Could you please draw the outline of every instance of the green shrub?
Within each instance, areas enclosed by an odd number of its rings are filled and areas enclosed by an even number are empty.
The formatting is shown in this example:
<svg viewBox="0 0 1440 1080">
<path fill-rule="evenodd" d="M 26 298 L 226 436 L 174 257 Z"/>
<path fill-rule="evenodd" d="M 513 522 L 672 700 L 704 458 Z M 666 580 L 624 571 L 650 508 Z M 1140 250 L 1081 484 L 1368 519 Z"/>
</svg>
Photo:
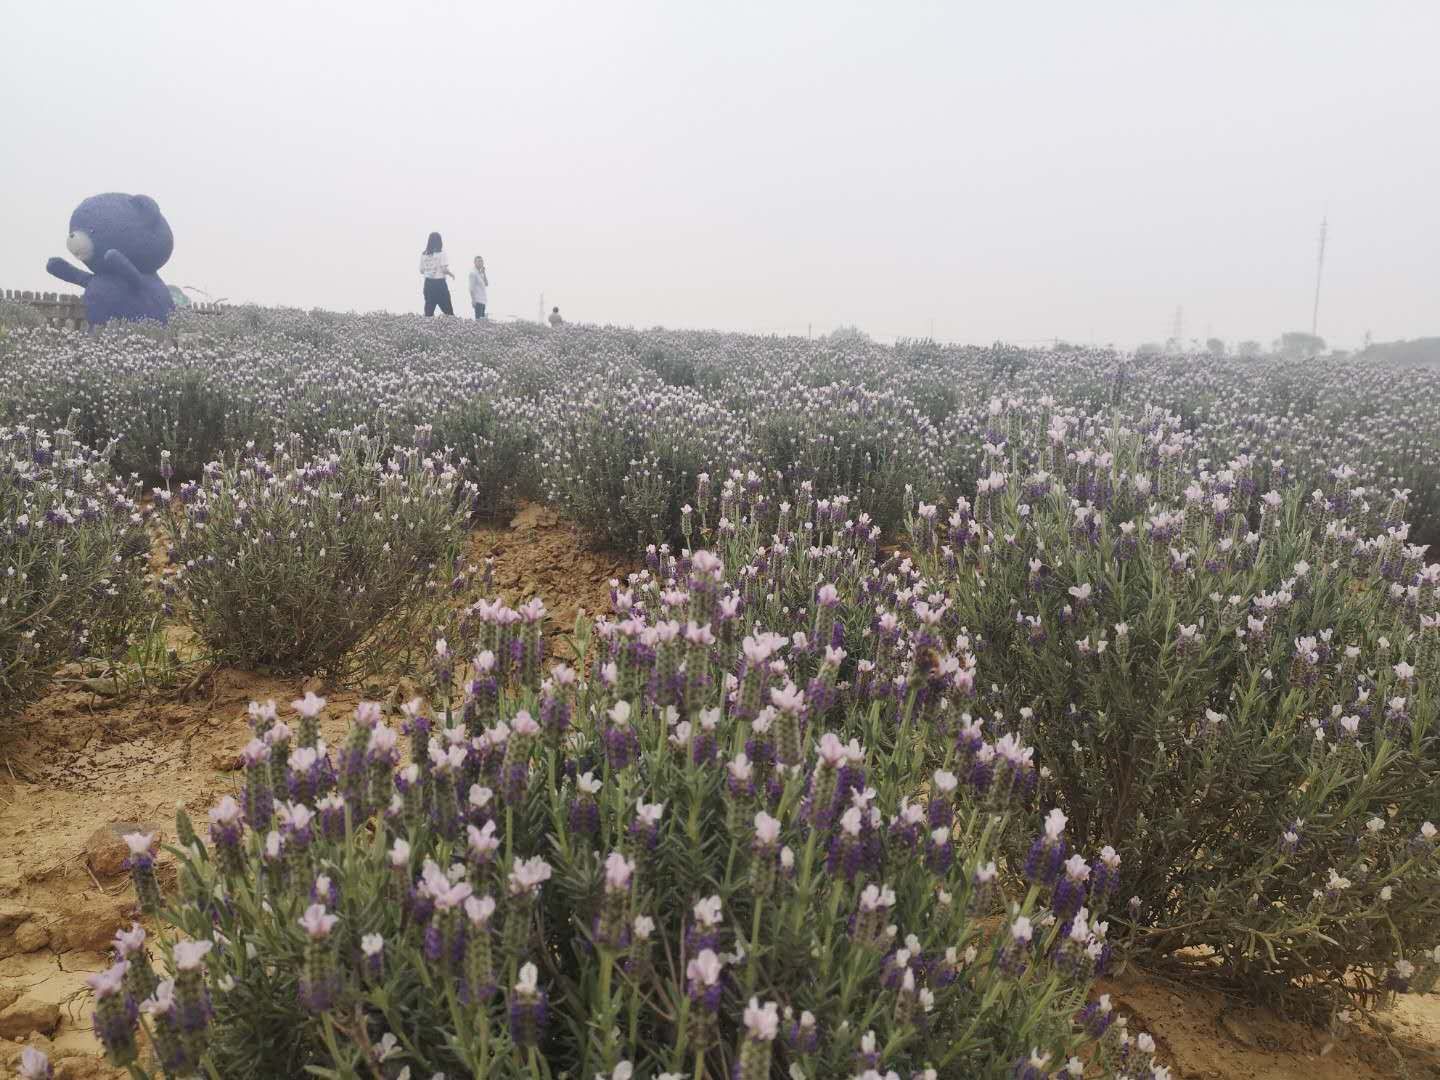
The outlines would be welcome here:
<svg viewBox="0 0 1440 1080">
<path fill-rule="evenodd" d="M 61 665 L 91 657 L 112 661 L 122 654 L 131 637 L 154 609 L 145 587 L 150 547 L 134 488 L 115 480 L 107 453 L 82 446 L 67 429 L 48 432 L 24 425 L 0 429 L 0 638 L 0 716 L 10 715 L 38 697 Z"/>
<path fill-rule="evenodd" d="M 1440 642 L 1439 569 L 1404 539 L 1403 502 L 1376 504 L 1338 479 L 1325 491 L 1258 489 L 1248 458 L 1199 469 L 1176 433 L 1157 420 L 1142 433 L 1093 425 L 1094 442 L 1074 438 L 1086 421 L 1061 417 L 1033 466 L 1007 467 L 1008 447 L 995 447 L 974 501 L 963 500 L 951 514 L 923 505 L 911 520 L 912 545 L 948 607 L 944 626 L 974 643 L 982 670 L 980 706 L 988 729 L 1015 731 L 1048 770 L 1040 798 L 1066 812 L 1076 837 L 1088 846 L 1111 843 L 1122 855 L 1129 938 L 1140 958 L 1222 981 L 1251 996 L 1319 1010 L 1352 1000 L 1371 1002 L 1395 980 L 1395 966 L 1435 945 L 1440 877 L 1434 822 L 1440 822 L 1440 756 L 1436 724 Z"/>
<path fill-rule="evenodd" d="M 297 452 L 283 448 L 270 460 L 253 452 L 227 465 L 208 465 L 203 479 L 159 492 L 174 571 L 164 584 L 177 612 L 219 661 L 286 672 L 319 672 L 343 677 L 368 666 L 430 620 L 426 601 L 443 597 L 464 535 L 465 513 L 456 494 L 461 483 L 453 467 L 412 447 L 385 459 L 381 441 L 358 430 L 336 435 L 335 450 L 326 457 L 303 463 Z"/>
<path fill-rule="evenodd" d="M 538 441 L 524 402 L 510 399 L 495 399 L 477 396 L 443 414 L 438 421 L 432 436 L 433 443 L 457 457 L 459 470 L 467 484 L 476 518 L 494 520 L 514 511 L 522 498 L 535 496 L 538 483 L 533 455 Z"/>
</svg>

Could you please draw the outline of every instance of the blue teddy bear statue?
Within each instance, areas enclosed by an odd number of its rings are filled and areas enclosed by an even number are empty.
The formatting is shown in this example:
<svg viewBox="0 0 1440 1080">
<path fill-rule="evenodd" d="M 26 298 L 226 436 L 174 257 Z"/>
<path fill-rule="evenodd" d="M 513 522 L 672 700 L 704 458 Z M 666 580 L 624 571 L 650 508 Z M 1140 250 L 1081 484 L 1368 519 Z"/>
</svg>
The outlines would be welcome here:
<svg viewBox="0 0 1440 1080">
<path fill-rule="evenodd" d="M 83 286 L 88 322 L 97 326 L 114 319 L 166 321 L 175 305 L 170 292 L 157 273 L 173 253 L 173 234 L 154 199 L 145 195 L 106 193 L 85 199 L 72 214 L 67 249 L 90 270 L 80 270 L 61 257 L 51 258 L 46 265 L 48 273 L 75 286 Z"/>
</svg>

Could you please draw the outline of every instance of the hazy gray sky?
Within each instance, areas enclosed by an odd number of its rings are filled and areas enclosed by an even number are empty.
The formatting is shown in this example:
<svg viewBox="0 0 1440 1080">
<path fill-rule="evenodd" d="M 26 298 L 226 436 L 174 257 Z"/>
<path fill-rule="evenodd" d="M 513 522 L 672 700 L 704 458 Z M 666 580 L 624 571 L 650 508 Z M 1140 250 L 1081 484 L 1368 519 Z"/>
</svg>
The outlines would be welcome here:
<svg viewBox="0 0 1440 1080">
<path fill-rule="evenodd" d="M 1319 331 L 1337 344 L 1440 333 L 1440 3 L 1343 0 L 1094 3 L 586 2 L 190 3 L 0 0 L 5 49 L 0 74 L 0 287 L 68 288 L 43 273 L 47 257 L 63 254 L 69 212 L 82 197 L 109 189 L 153 194 L 176 231 L 176 253 L 161 276 L 230 299 L 347 309 L 419 309 L 418 256 L 430 229 L 441 230 L 458 273 L 478 251 L 490 266 L 492 312 L 534 318 L 540 292 L 572 320 L 806 333 L 852 322 L 880 337 L 927 334 L 965 342 L 1059 338 L 1130 344 L 1164 337 L 1180 304 L 1187 336 L 1268 339 L 1310 323 L 1317 226 L 1328 207 L 1331 229 Z"/>
</svg>

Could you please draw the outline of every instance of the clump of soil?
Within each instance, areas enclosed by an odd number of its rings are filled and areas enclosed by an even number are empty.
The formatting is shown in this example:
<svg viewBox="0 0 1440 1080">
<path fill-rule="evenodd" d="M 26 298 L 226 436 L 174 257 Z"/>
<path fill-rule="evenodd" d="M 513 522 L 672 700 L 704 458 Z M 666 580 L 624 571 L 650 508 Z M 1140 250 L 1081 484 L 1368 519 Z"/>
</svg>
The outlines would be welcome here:
<svg viewBox="0 0 1440 1080">
<path fill-rule="evenodd" d="M 1186 1080 L 1377 1080 L 1391 1077 L 1440 1078 L 1440 995 L 1404 995 L 1394 1009 L 1381 1015 L 1381 1027 L 1357 1022 L 1332 1033 L 1269 1011 L 1249 1008 L 1215 992 L 1130 969 L 1126 974 L 1100 981 L 1095 993 L 1110 993 L 1118 1011 L 1128 1016 L 1131 1032 L 1148 1031 L 1156 1038 L 1162 1062 L 1172 1066 L 1174 1077 Z"/>
</svg>

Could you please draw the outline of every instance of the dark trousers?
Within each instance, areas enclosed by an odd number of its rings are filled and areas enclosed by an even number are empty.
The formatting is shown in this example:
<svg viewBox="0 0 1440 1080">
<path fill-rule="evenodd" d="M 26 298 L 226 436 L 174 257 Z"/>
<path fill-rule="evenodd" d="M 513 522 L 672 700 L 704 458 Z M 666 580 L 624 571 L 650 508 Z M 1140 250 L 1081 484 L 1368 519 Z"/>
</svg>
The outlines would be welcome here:
<svg viewBox="0 0 1440 1080">
<path fill-rule="evenodd" d="M 437 307 L 446 315 L 454 315 L 448 283 L 443 278 L 439 279 L 425 278 L 423 293 L 424 299 L 424 313 L 427 317 L 432 316 Z"/>
<path fill-rule="evenodd" d="M 473 303 L 474 313 L 475 320 L 482 320 L 486 318 L 486 305 L 483 303 Z"/>
</svg>

